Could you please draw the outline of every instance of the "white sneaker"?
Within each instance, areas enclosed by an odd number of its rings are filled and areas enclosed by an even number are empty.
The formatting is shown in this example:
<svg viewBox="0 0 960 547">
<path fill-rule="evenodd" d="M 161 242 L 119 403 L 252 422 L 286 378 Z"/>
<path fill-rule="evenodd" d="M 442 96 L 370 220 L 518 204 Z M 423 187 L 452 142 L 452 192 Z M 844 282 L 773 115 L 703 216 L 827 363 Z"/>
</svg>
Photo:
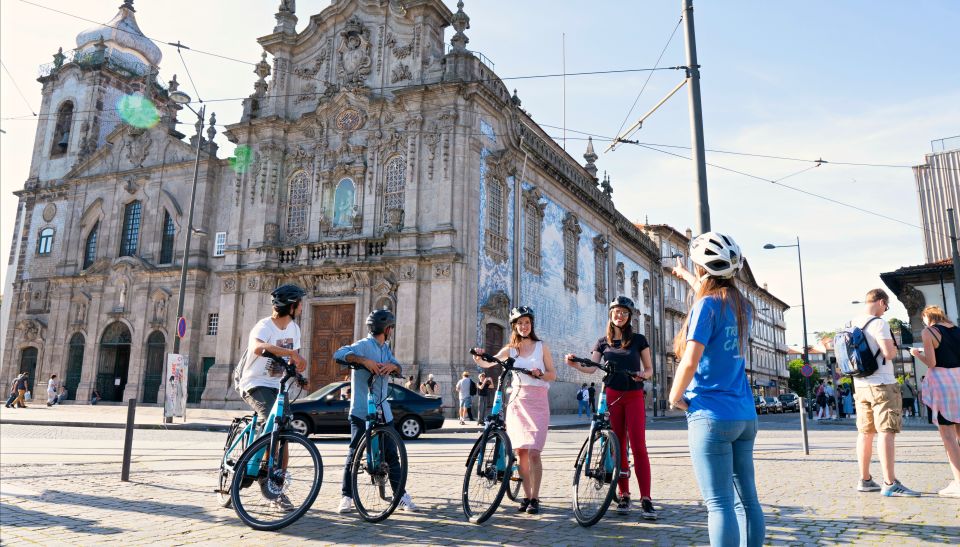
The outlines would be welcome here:
<svg viewBox="0 0 960 547">
<path fill-rule="evenodd" d="M 943 497 L 960 498 L 960 481 L 953 480 L 945 489 L 938 491 L 938 496 Z"/>
<path fill-rule="evenodd" d="M 402 510 L 409 512 L 419 512 L 419 508 L 412 500 L 409 493 L 405 493 L 401 498 L 399 505 Z"/>
<path fill-rule="evenodd" d="M 351 512 L 353 509 L 353 498 L 346 496 L 342 496 L 340 504 L 338 508 L 338 513 L 343 514 Z"/>
</svg>

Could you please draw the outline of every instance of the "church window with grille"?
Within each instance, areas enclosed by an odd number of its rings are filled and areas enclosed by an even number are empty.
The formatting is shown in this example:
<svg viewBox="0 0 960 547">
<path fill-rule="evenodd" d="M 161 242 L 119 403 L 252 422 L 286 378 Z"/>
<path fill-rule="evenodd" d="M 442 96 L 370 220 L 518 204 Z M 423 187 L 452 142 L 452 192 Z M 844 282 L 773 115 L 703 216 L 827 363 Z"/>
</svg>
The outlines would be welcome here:
<svg viewBox="0 0 960 547">
<path fill-rule="evenodd" d="M 168 264 L 172 263 L 173 259 L 175 235 L 175 226 L 171 216 L 168 211 L 165 210 L 160 255 L 160 264 Z"/>
<path fill-rule="evenodd" d="M 578 220 L 575 215 L 568 213 L 563 223 L 564 263 L 564 280 L 565 288 L 574 291 L 578 291 L 578 258 L 579 236 L 581 232 Z"/>
<path fill-rule="evenodd" d="M 306 172 L 300 171 L 290 179 L 288 187 L 288 199 L 286 233 L 287 241 L 297 241 L 307 236 L 308 217 L 310 201 L 309 180 Z"/>
<path fill-rule="evenodd" d="M 74 107 L 72 102 L 68 101 L 61 105 L 58 110 L 56 123 L 54 131 L 50 157 L 55 158 L 65 155 L 69 147 L 73 113 Z"/>
<path fill-rule="evenodd" d="M 133 201 L 125 206 L 122 229 L 120 251 L 119 256 L 133 256 L 137 253 L 139 234 L 141 223 L 141 201 Z"/>
<path fill-rule="evenodd" d="M 601 236 L 597 236 L 594 240 L 595 272 L 595 297 L 598 302 L 605 302 L 608 300 L 607 295 L 607 245 L 606 240 Z"/>
<path fill-rule="evenodd" d="M 97 245 L 99 226 L 99 220 L 90 231 L 86 239 L 84 249 L 84 256 L 83 269 L 87 269 L 93 264 L 96 259 Z"/>
<path fill-rule="evenodd" d="M 39 234 L 37 249 L 37 254 L 43 256 L 51 255 L 55 230 L 49 227 L 41 230 Z"/>
<path fill-rule="evenodd" d="M 488 177 L 487 182 L 486 221 L 485 240 L 487 254 L 497 262 L 506 262 L 506 186 L 500 179 Z"/>
<path fill-rule="evenodd" d="M 402 210 L 404 206 L 404 200 L 406 169 L 406 162 L 405 157 L 398 155 L 387 162 L 385 171 L 384 202 L 384 212 L 386 217 L 386 212 L 392 210 Z"/>
</svg>

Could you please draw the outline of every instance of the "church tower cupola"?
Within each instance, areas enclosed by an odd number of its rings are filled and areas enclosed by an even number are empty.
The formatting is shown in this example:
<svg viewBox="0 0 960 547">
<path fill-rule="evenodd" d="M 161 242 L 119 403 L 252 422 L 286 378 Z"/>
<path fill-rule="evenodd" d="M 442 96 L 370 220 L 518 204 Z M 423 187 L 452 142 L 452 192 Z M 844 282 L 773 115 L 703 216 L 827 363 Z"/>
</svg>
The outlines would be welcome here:
<svg viewBox="0 0 960 547">
<path fill-rule="evenodd" d="M 163 54 L 153 41 L 146 37 L 139 28 L 134 13 L 133 0 L 125 0 L 118 12 L 109 22 L 93 27 L 82 32 L 76 38 L 78 56 L 98 54 L 98 49 L 114 63 L 123 66 L 141 75 L 147 75 L 149 68 L 158 66 Z"/>
</svg>

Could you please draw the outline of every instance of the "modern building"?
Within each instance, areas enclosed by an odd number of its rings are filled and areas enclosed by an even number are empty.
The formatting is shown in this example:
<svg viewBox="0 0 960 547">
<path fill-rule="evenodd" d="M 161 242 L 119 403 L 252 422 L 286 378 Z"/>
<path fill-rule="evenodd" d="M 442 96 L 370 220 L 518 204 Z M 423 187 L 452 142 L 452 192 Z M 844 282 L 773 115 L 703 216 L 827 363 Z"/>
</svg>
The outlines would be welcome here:
<svg viewBox="0 0 960 547">
<path fill-rule="evenodd" d="M 925 258 L 928 264 L 951 259 L 952 255 L 948 209 L 953 209 L 955 222 L 959 213 L 956 208 L 960 205 L 960 148 L 926 154 L 924 163 L 913 167 L 920 209 L 921 219 L 924 228 L 923 239 Z M 950 140 L 960 145 L 960 136 Z M 946 143 L 946 140 L 936 141 Z"/>
<path fill-rule="evenodd" d="M 574 408 L 576 384 L 588 378 L 561 363 L 563 353 L 585 354 L 604 331 L 608 302 L 617 294 L 631 294 L 639 306 L 636 329 L 650 336 L 656 319 L 651 277 L 660 271 L 658 246 L 615 209 L 610 178 L 599 179 L 591 142 L 581 164 L 555 143 L 522 108 L 517 92 L 510 93 L 487 58 L 466 48 L 470 20 L 460 3 L 454 13 L 440 0 L 335 0 L 300 26 L 293 2 L 281 2 L 272 31 L 258 39 L 264 50 L 241 118 L 219 126 L 211 113 L 207 132 L 184 139 L 197 119 L 169 98 L 179 83 L 159 81 L 161 52 L 139 29 L 132 0 L 126 0 L 113 20 L 78 35 L 74 52 L 59 52 L 41 69 L 42 105 L 29 178 L 20 192 L 9 283 L 1 381 L 6 382 L 20 370 L 64 376 L 71 397 L 83 399 L 95 388 L 108 400 L 158 401 L 163 398 L 165 355 L 172 351 L 181 266 L 197 155 L 196 209 L 184 292 L 186 328 L 180 351 L 190 359 L 190 401 L 214 408 L 239 404 L 228 379 L 254 322 L 270 313 L 270 291 L 281 283 L 296 282 L 310 291 L 300 323 L 311 385 L 320 387 L 344 374 L 330 359 L 336 347 L 366 334 L 365 317 L 373 309 L 390 308 L 399 318 L 393 348 L 409 376 L 435 375 L 449 404 L 458 374 L 475 368 L 466 351 L 477 345 L 498 349 L 509 337 L 509 308 L 522 303 L 536 309 L 536 331 L 549 345 L 560 377 L 550 393 L 555 410 Z M 222 157 L 214 140 L 219 132 L 237 147 L 233 158 Z"/>
</svg>

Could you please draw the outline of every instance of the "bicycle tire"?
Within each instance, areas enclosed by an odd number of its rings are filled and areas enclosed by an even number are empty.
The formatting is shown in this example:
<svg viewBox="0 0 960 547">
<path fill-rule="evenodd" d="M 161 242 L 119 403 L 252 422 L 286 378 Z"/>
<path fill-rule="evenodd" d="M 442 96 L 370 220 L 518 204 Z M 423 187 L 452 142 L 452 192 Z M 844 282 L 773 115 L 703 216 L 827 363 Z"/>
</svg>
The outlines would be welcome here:
<svg viewBox="0 0 960 547">
<path fill-rule="evenodd" d="M 582 527 L 591 527 L 601 520 L 613 499 L 620 473 L 620 446 L 616 434 L 610 430 L 595 431 L 584 443 L 577 458 L 573 480 L 573 509 L 576 520 Z M 585 467 L 588 452 L 590 452 L 590 469 Z"/>
<path fill-rule="evenodd" d="M 407 455 L 402 439 L 397 431 L 389 426 L 377 426 L 371 432 L 364 434 L 356 449 L 350 469 L 351 490 L 353 494 L 354 504 L 359 514 L 365 521 L 373 523 L 379 522 L 389 517 L 397 507 L 403 494 L 407 477 Z M 387 483 L 391 481 L 389 477 L 388 448 L 390 442 L 394 448 L 399 465 L 399 475 L 396 479 L 396 485 L 391 485 L 392 491 L 389 499 L 385 498 Z M 368 464 L 367 449 L 373 442 L 378 449 L 376 456 L 377 462 L 372 470 Z M 372 498 L 360 492 L 368 486 L 372 486 L 375 494 Z M 389 503 L 373 505 L 377 497 Z"/>
<path fill-rule="evenodd" d="M 232 505 L 230 493 L 233 476 L 233 470 L 236 462 L 245 447 L 243 443 L 238 444 L 231 452 L 230 449 L 239 434 L 243 432 L 250 420 L 243 418 L 237 418 L 231 425 L 224 447 L 224 453 L 220 461 L 220 465 L 218 475 L 218 487 L 216 491 L 218 503 L 221 507 L 228 508 Z"/>
<path fill-rule="evenodd" d="M 292 431 L 280 431 L 262 436 L 248 446 L 237 461 L 235 469 L 246 471 L 255 459 L 260 458 L 258 474 L 255 478 L 244 472 L 234 472 L 231 493 L 232 504 L 239 518 L 251 528 L 264 531 L 278 530 L 293 523 L 309 510 L 319 493 L 323 477 L 322 459 L 315 445 L 305 437 Z M 300 479 L 295 475 L 304 475 L 309 483 L 305 493 L 299 496 L 301 489 L 297 488 L 297 503 L 292 510 L 277 509 L 274 502 L 291 491 L 291 486 L 296 485 Z M 275 435 L 277 445 L 274 461 L 279 461 L 281 452 L 285 450 L 288 460 L 286 469 L 269 469 L 264 454 Z M 265 519 L 257 509 L 261 509 L 268 515 Z M 259 483 L 260 488 L 254 490 Z M 268 497 L 272 492 L 273 498 Z M 280 488 L 280 492 L 273 491 Z"/>
<path fill-rule="evenodd" d="M 520 493 L 522 486 L 522 478 L 519 471 L 519 466 L 515 459 L 514 459 L 509 478 L 509 485 L 507 489 L 507 495 L 510 500 L 516 502 L 520 497 Z"/>
<path fill-rule="evenodd" d="M 508 437 L 504 430 L 494 429 L 486 433 L 486 437 L 478 440 L 467 459 L 462 492 L 462 509 L 470 523 L 481 524 L 490 518 L 497 509 L 510 485 L 509 478 L 514 462 L 513 450 Z M 499 451 L 506 459 L 502 469 L 497 469 Z M 484 463 L 482 468 L 478 470 L 478 460 Z"/>
</svg>

